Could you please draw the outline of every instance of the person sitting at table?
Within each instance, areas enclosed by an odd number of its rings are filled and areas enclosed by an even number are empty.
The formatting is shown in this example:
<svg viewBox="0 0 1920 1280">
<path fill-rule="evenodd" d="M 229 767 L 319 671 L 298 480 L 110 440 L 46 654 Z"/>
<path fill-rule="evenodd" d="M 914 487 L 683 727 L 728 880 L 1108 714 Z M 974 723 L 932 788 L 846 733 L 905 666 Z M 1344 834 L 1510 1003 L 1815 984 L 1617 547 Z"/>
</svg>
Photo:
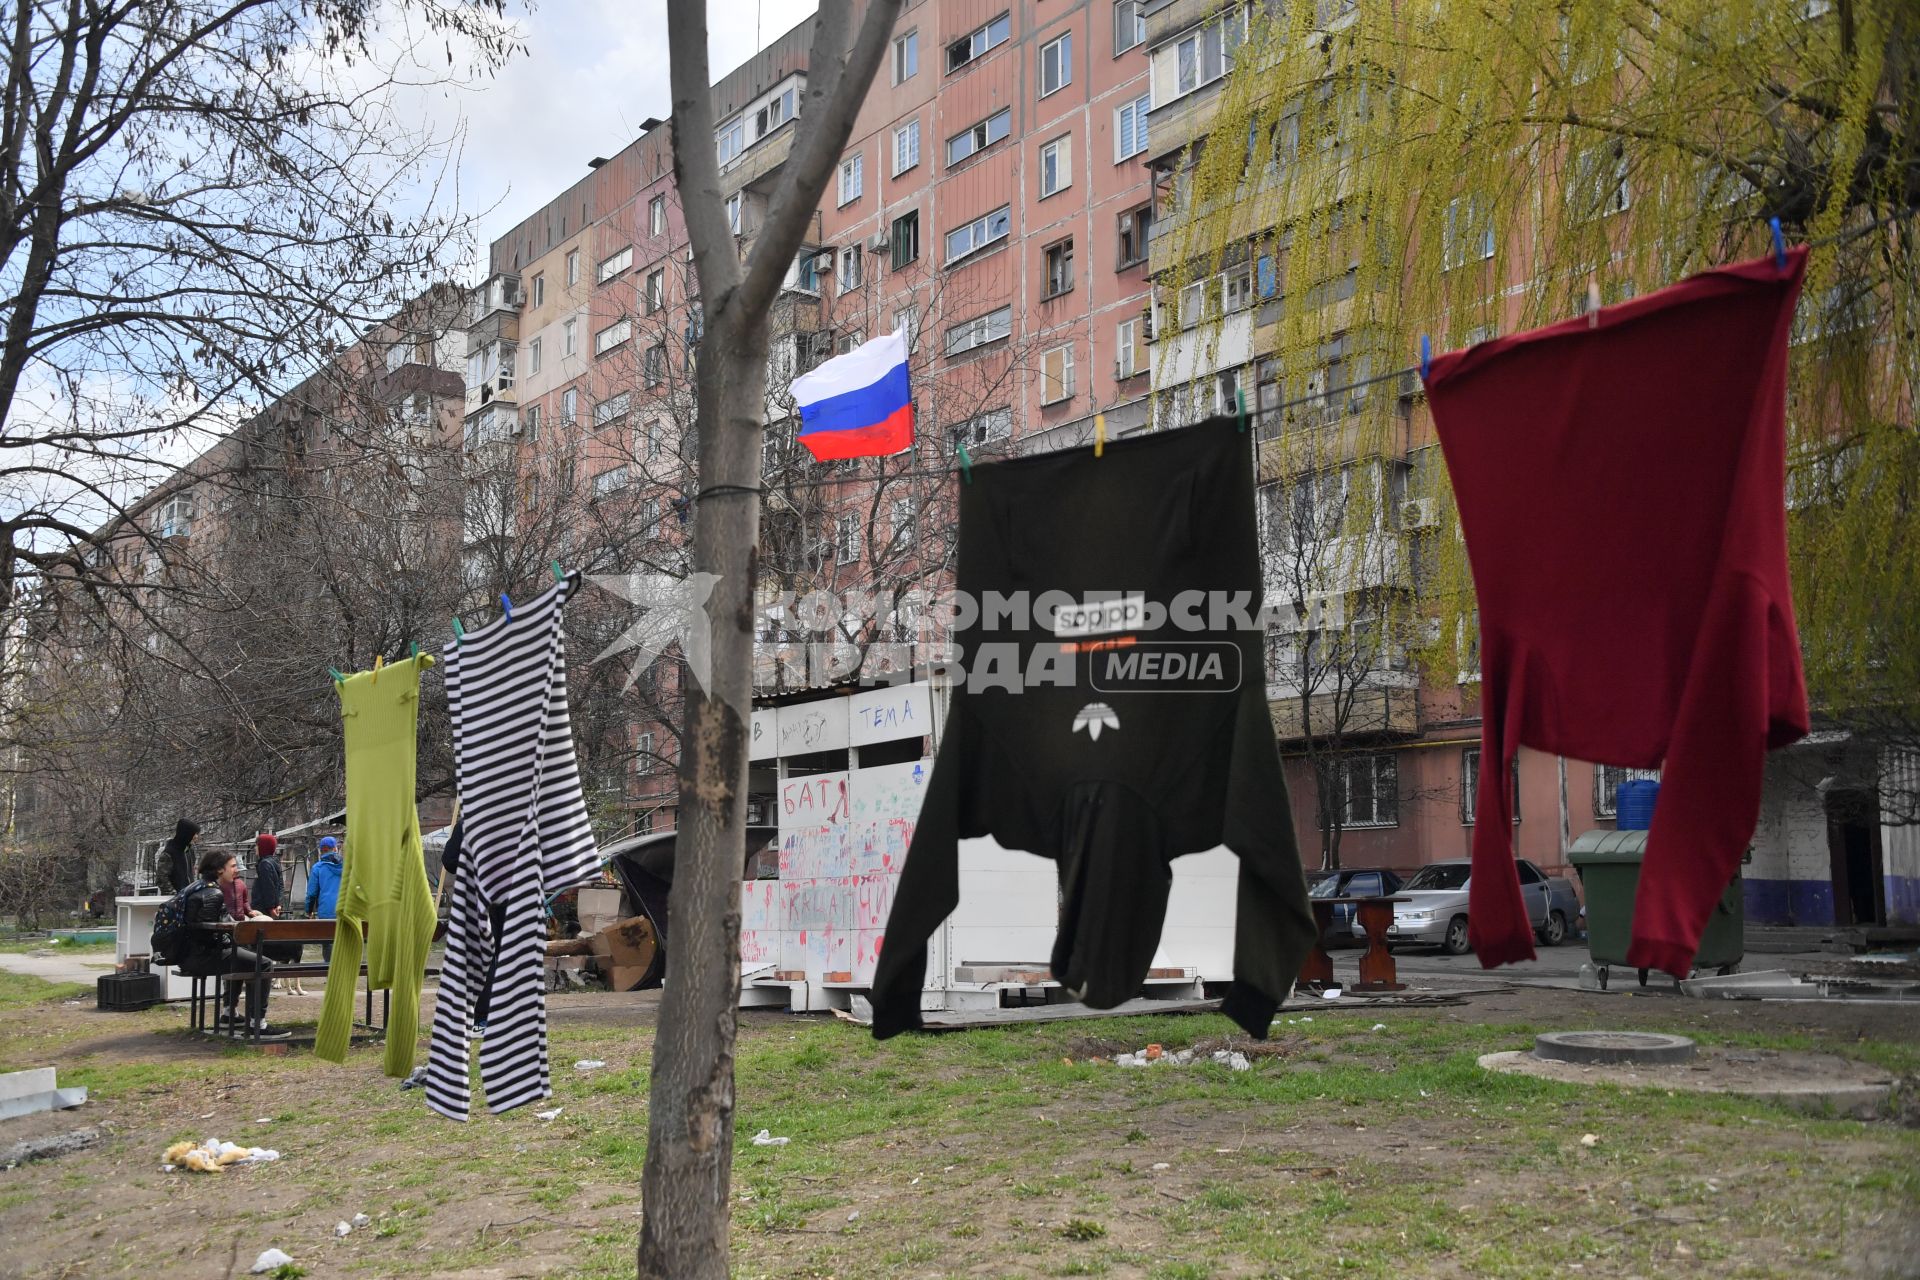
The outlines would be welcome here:
<svg viewBox="0 0 1920 1280">
<path fill-rule="evenodd" d="M 183 910 L 187 928 L 186 954 L 179 968 L 194 978 L 245 973 L 250 979 L 243 983 L 223 984 L 223 1008 L 216 1013 L 216 1030 L 242 1034 L 237 1005 L 244 986 L 247 1002 L 246 1033 L 259 1040 L 284 1040 L 292 1034 L 265 1022 L 271 962 L 258 958 L 253 950 L 229 945 L 229 935 L 210 927 L 237 923 L 227 907 L 226 886 L 239 876 L 239 864 L 231 851 L 209 850 L 199 861 L 199 878 L 186 897 Z"/>
</svg>

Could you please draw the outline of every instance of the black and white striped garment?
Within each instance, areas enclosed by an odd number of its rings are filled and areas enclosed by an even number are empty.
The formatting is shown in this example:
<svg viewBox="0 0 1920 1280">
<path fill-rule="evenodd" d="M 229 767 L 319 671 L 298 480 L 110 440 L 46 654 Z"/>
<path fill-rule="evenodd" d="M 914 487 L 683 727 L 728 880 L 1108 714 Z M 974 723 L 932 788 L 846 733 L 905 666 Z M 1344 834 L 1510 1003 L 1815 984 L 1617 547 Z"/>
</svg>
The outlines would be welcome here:
<svg viewBox="0 0 1920 1280">
<path fill-rule="evenodd" d="M 489 1109 L 498 1113 L 551 1095 L 544 994 L 545 900 L 593 876 L 598 861 L 581 787 L 568 710 L 562 608 L 581 580 L 575 572 L 537 599 L 514 607 L 511 615 L 459 640 L 446 651 L 444 673 L 451 711 L 462 818 L 463 853 L 454 876 L 446 955 L 440 979 L 428 1059 L 427 1103 L 442 1115 L 465 1121 L 470 1112 L 469 1030 L 475 1002 L 485 992 L 488 1022 L 480 1046 L 480 1076 Z M 504 908 L 496 949 L 489 908 Z"/>
</svg>

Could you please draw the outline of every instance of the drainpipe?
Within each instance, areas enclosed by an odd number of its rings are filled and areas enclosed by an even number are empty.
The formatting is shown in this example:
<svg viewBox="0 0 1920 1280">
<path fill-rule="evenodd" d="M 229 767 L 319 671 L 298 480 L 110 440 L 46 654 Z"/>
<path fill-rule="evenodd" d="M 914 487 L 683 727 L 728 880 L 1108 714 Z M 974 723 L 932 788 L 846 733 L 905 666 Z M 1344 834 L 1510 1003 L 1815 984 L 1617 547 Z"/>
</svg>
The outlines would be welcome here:
<svg viewBox="0 0 1920 1280">
<path fill-rule="evenodd" d="M 1566 761 L 1564 756 L 1557 756 L 1558 772 L 1558 798 L 1560 829 L 1560 862 L 1563 869 L 1566 865 L 1570 852 L 1570 819 L 1568 799 Z"/>
</svg>

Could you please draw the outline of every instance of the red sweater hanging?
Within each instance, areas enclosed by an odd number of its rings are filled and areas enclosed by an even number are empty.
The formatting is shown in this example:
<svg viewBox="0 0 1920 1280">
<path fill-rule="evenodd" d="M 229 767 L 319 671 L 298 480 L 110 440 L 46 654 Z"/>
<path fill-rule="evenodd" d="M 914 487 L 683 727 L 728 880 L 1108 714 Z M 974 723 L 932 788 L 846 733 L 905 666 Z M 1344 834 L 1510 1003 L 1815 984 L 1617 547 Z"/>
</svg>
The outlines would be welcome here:
<svg viewBox="0 0 1920 1280">
<path fill-rule="evenodd" d="M 1520 746 L 1624 767 L 1663 767 L 1663 782 L 1643 864 L 1627 964 L 1686 976 L 1709 916 L 1734 874 L 1757 823 L 1765 751 L 1797 740 L 1809 729 L 1806 696 L 1789 585 L 1784 497 L 1785 381 L 1791 321 L 1806 258 L 1802 247 L 1781 268 L 1772 257 L 1713 270 L 1599 312 L 1597 327 L 1586 316 L 1433 358 L 1426 384 L 1468 547 L 1480 612 L 1483 729 L 1470 893 L 1470 940 L 1485 968 L 1534 957 L 1533 940 L 1513 861 L 1510 762 Z"/>
</svg>

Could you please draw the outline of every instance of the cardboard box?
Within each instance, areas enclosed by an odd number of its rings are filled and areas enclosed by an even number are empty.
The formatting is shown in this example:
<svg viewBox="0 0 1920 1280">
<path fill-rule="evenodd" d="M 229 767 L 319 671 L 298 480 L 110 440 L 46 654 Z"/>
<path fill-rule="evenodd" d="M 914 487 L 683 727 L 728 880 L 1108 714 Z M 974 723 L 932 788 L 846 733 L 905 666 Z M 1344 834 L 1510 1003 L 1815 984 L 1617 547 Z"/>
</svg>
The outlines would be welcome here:
<svg viewBox="0 0 1920 1280">
<path fill-rule="evenodd" d="M 614 966 L 604 970 L 610 989 L 617 992 L 629 991 L 637 988 L 646 975 L 646 966 Z"/>
<path fill-rule="evenodd" d="M 645 916 L 636 916 L 605 927 L 596 933 L 593 949 L 595 955 L 607 955 L 617 966 L 637 966 L 643 969 L 651 965 L 659 947 L 651 923 Z M 603 944 L 607 951 L 600 951 Z"/>
</svg>

